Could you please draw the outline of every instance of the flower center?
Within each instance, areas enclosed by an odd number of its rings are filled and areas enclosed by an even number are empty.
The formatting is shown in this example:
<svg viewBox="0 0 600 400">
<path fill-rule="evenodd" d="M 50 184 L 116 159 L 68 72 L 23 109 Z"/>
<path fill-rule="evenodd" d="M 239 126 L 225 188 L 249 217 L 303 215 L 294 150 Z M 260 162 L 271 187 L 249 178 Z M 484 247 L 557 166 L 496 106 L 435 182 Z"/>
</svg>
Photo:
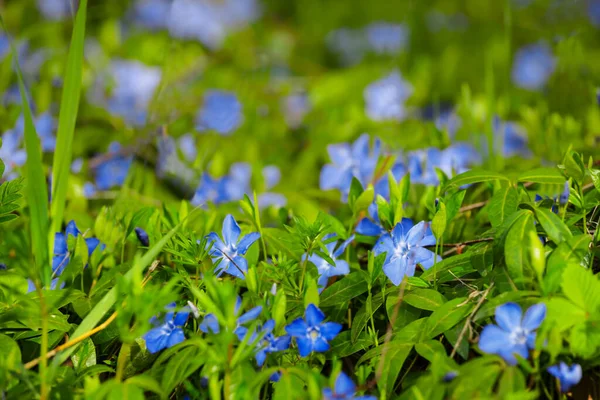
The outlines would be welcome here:
<svg viewBox="0 0 600 400">
<path fill-rule="evenodd" d="M 320 334 L 319 329 L 316 327 L 312 327 L 314 328 L 309 328 L 308 333 L 308 337 L 313 341 L 314 341 L 319 338 Z"/>
<path fill-rule="evenodd" d="M 520 344 L 518 345 L 526 344 L 527 340 L 527 337 L 529 333 L 528 330 L 521 328 L 523 327 L 517 327 L 511 334 L 511 339 L 514 344 Z"/>
</svg>

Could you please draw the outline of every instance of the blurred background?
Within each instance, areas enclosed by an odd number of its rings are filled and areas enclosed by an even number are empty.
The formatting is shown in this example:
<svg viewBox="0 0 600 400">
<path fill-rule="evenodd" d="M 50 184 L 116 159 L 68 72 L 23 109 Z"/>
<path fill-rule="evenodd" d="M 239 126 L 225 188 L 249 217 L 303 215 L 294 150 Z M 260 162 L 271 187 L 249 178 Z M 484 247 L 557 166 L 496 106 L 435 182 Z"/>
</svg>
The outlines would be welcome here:
<svg viewBox="0 0 600 400">
<path fill-rule="evenodd" d="M 116 209 L 191 199 L 193 205 L 228 203 L 256 190 L 263 206 L 290 206 L 300 214 L 315 215 L 320 205 L 339 203 L 339 193 L 319 191 L 320 168 L 331 160 L 327 145 L 355 141 L 363 132 L 383 140 L 382 154 L 393 157 L 394 172 L 409 173 L 414 183 L 438 184 L 423 177 L 427 169 L 440 168 L 448 175 L 476 166 L 509 171 L 559 163 L 569 145 L 592 156 L 596 152 L 600 121 L 597 91 L 600 65 L 600 0 L 505 0 L 491 3 L 477 0 L 410 1 L 240 0 L 92 0 L 88 6 L 83 91 L 75 136 L 69 214 L 90 223 L 89 205 L 116 200 Z M 4 0 L 0 9 L 7 31 L 0 38 L 0 90 L 4 107 L 0 108 L 0 125 L 3 143 L 0 155 L 7 165 L 3 179 L 15 179 L 26 164 L 23 154 L 21 108 L 9 43 L 14 42 L 29 91 L 48 166 L 52 156 L 65 62 L 72 29 L 77 0 Z M 455 151 L 446 165 L 440 152 L 462 142 L 469 150 Z"/>
</svg>

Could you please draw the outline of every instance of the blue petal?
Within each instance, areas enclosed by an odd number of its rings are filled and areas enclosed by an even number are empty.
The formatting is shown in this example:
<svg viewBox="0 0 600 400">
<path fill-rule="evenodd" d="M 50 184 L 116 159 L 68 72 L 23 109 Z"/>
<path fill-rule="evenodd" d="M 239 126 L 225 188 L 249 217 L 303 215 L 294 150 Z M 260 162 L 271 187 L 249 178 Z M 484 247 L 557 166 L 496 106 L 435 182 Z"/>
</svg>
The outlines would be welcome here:
<svg viewBox="0 0 600 400">
<path fill-rule="evenodd" d="M 88 250 L 88 255 L 91 255 L 98 246 L 100 242 L 99 239 L 95 238 L 86 238 L 85 240 Z"/>
<path fill-rule="evenodd" d="M 239 236 L 241 232 L 240 228 L 233 216 L 230 214 L 225 217 L 224 223 L 223 221 L 222 235 L 225 245 L 237 244 Z"/>
<path fill-rule="evenodd" d="M 379 238 L 373 249 L 374 255 L 377 256 L 381 254 L 386 253 L 386 261 L 390 260 L 394 253 L 395 247 L 390 233 L 386 233 Z"/>
<path fill-rule="evenodd" d="M 351 235 L 350 237 L 339 246 L 333 254 L 334 257 L 336 258 L 342 255 L 347 246 L 354 240 L 355 236 L 356 235 Z"/>
<path fill-rule="evenodd" d="M 249 247 L 260 238 L 260 233 L 256 232 L 252 232 L 244 236 L 240 241 L 238 245 L 238 252 L 241 254 L 245 254 Z"/>
<path fill-rule="evenodd" d="M 384 233 L 385 231 L 383 228 L 372 221 L 368 218 L 364 218 L 359 221 L 356 227 L 355 231 L 359 234 L 367 236 L 378 236 Z"/>
<path fill-rule="evenodd" d="M 189 314 L 189 312 L 178 312 L 173 320 L 174 325 L 177 326 L 183 326 L 186 322 L 188 318 Z"/>
<path fill-rule="evenodd" d="M 215 232 L 211 232 L 210 234 L 206 236 L 207 242 L 207 248 L 217 249 L 220 253 L 221 252 L 225 251 L 226 246 L 223 242 L 218 236 Z"/>
<path fill-rule="evenodd" d="M 169 335 L 168 340 L 166 345 L 168 349 L 169 348 L 184 341 L 185 340 L 185 336 L 183 331 L 181 328 L 177 328 L 172 331 L 173 332 Z"/>
<path fill-rule="evenodd" d="M 385 263 L 383 267 L 383 271 L 393 284 L 397 286 L 401 283 L 407 271 L 407 264 L 408 260 L 406 258 L 400 257 Z"/>
<path fill-rule="evenodd" d="M 325 274 L 321 274 L 323 275 L 320 275 L 317 281 L 318 288 L 319 294 L 322 293 L 322 292 L 327 286 L 329 278 L 329 275 Z"/>
<path fill-rule="evenodd" d="M 296 341 L 300 355 L 300 356 L 305 357 L 309 355 L 313 350 L 313 342 L 305 336 L 301 336 L 303 337 L 298 337 L 297 336 Z"/>
<path fill-rule="evenodd" d="M 542 323 L 545 318 L 546 314 L 546 307 L 544 303 L 540 303 L 534 305 L 527 309 L 522 322 L 522 327 L 530 331 L 537 329 Z"/>
<path fill-rule="evenodd" d="M 407 234 L 406 239 L 407 242 L 412 245 L 417 245 L 421 242 L 425 235 L 428 225 L 423 220 L 410 229 Z"/>
<path fill-rule="evenodd" d="M 163 349 L 167 346 L 168 336 L 168 331 L 167 333 L 162 325 L 158 327 L 153 329 L 146 333 L 143 337 L 146 342 L 146 347 L 150 353 L 155 353 Z"/>
<path fill-rule="evenodd" d="M 241 256 L 237 256 L 230 262 L 225 271 L 229 274 L 237 277 L 241 279 L 245 279 L 245 274 L 247 273 L 248 267 L 247 260 Z"/>
<path fill-rule="evenodd" d="M 314 340 L 312 344 L 312 350 L 316 352 L 325 352 L 329 350 L 330 346 L 328 342 L 321 336 Z"/>
<path fill-rule="evenodd" d="M 60 232 L 56 232 L 55 235 L 54 250 L 54 254 L 58 255 L 62 255 L 67 253 L 68 251 L 67 241 L 65 235 Z"/>
<path fill-rule="evenodd" d="M 306 324 L 307 323 L 309 327 L 310 326 L 316 326 L 320 324 L 325 318 L 325 317 L 324 313 L 313 304 L 312 303 L 307 306 L 305 313 Z"/>
<path fill-rule="evenodd" d="M 353 396 L 356 391 L 356 386 L 352 380 L 344 372 L 340 372 L 335 382 L 335 394 L 340 397 L 343 396 Z"/>
<path fill-rule="evenodd" d="M 505 349 L 512 347 L 512 342 L 510 339 L 509 333 L 495 325 L 492 324 L 485 326 L 481 333 L 479 340 L 479 347 L 483 352 L 493 354 L 498 354 Z"/>
<path fill-rule="evenodd" d="M 262 310 L 262 306 L 258 306 L 253 308 L 241 316 L 237 319 L 238 324 L 243 324 L 256 319 L 261 314 Z"/>
<path fill-rule="evenodd" d="M 272 346 L 278 350 L 276 351 L 283 351 L 288 349 L 290 345 L 291 339 L 292 338 L 288 335 L 283 335 L 275 340 L 275 342 Z"/>
<path fill-rule="evenodd" d="M 77 237 L 79 233 L 79 231 L 74 220 L 71 220 L 67 225 L 65 231 L 66 236 L 71 235 L 75 237 Z"/>
<path fill-rule="evenodd" d="M 352 154 L 351 146 L 347 143 L 340 144 L 332 144 L 327 146 L 327 150 L 330 157 L 334 164 L 341 165 L 347 164 L 352 161 Z"/>
<path fill-rule="evenodd" d="M 517 303 L 509 302 L 497 307 L 495 311 L 496 321 L 499 327 L 503 329 L 508 332 L 511 332 L 521 327 L 522 312 L 521 308 Z"/>
<path fill-rule="evenodd" d="M 207 333 L 211 332 L 215 334 L 218 334 L 220 330 L 219 324 L 217 319 L 215 315 L 213 314 L 208 314 L 204 317 L 203 321 L 199 326 L 199 328 L 202 332 Z"/>
<path fill-rule="evenodd" d="M 323 324 L 322 324 L 320 328 L 320 332 L 322 337 L 327 340 L 333 340 L 339 333 L 342 329 L 342 325 L 338 323 L 332 322 L 327 322 Z"/>
<path fill-rule="evenodd" d="M 339 189 L 343 187 L 345 183 L 346 177 L 345 171 L 331 164 L 325 164 L 320 172 L 319 185 L 320 189 L 325 190 L 335 189 Z"/>
<path fill-rule="evenodd" d="M 285 331 L 292 336 L 297 337 L 301 337 L 306 336 L 307 330 L 308 330 L 308 326 L 306 322 L 305 322 L 303 318 L 297 318 L 291 323 L 285 327 Z"/>
<path fill-rule="evenodd" d="M 258 367 L 262 367 L 265 361 L 266 361 L 267 351 L 264 349 L 260 349 L 255 355 L 255 357 L 257 364 Z"/>
</svg>

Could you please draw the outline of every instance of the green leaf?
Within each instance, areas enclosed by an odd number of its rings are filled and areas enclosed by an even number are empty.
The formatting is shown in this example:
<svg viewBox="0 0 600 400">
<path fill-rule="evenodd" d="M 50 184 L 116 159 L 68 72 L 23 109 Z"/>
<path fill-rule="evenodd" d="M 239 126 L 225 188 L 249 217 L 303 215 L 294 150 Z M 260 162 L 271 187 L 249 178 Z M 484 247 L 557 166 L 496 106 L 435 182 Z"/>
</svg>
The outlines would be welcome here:
<svg viewBox="0 0 600 400">
<path fill-rule="evenodd" d="M 86 338 L 82 343 L 78 349 L 71 357 L 71 359 L 76 370 L 82 370 L 82 369 L 96 365 L 96 350 L 93 342 L 90 338 Z"/>
<path fill-rule="evenodd" d="M 12 213 L 21 207 L 18 201 L 22 198 L 21 190 L 23 189 L 23 178 L 18 178 L 11 181 L 4 182 L 0 187 L 0 223 L 16 219 L 18 216 Z"/>
<path fill-rule="evenodd" d="M 466 317 L 473 307 L 471 303 L 467 302 L 467 298 L 462 297 L 451 300 L 445 303 L 430 315 L 424 327 L 424 338 L 433 338 L 448 330 L 456 325 L 465 317 Z"/>
<path fill-rule="evenodd" d="M 317 282 L 311 275 L 307 275 L 306 279 L 306 283 L 304 297 L 304 308 L 307 309 L 308 305 L 313 304 L 317 307 L 319 307 L 319 294 Z"/>
<path fill-rule="evenodd" d="M 494 193 L 493 197 L 491 198 L 488 210 L 490 221 L 493 227 L 498 227 L 502 225 L 507 216 L 511 215 L 512 213 L 516 212 L 519 200 L 518 191 L 512 186 L 505 186 Z"/>
<path fill-rule="evenodd" d="M 483 170 L 479 169 L 474 169 L 458 175 L 454 177 L 447 183 L 443 189 L 443 191 L 448 191 L 449 189 L 453 189 L 461 187 L 461 186 L 476 183 L 486 182 L 498 180 L 503 181 L 509 181 L 509 178 L 501 174 L 496 172 Z"/>
<path fill-rule="evenodd" d="M 357 198 L 353 208 L 354 213 L 357 213 L 368 208 L 371 203 L 372 205 L 374 198 L 374 194 L 375 194 L 374 190 L 373 185 L 369 185 Z"/>
<path fill-rule="evenodd" d="M 360 195 L 362 194 L 364 190 L 359 180 L 355 177 L 352 178 L 352 179 L 350 188 L 348 196 L 348 203 L 352 210 L 356 209 L 355 208 L 355 204 Z"/>
<path fill-rule="evenodd" d="M 555 293 L 559 288 L 561 284 L 563 272 L 567 265 L 572 264 L 579 266 L 582 262 L 589 251 L 589 245 L 592 238 L 588 235 L 583 234 L 575 236 L 568 240 L 559 244 L 555 250 L 551 254 L 548 258 L 546 269 L 546 274 L 544 278 L 544 290 L 546 294 Z"/>
<path fill-rule="evenodd" d="M 554 167 L 543 167 L 527 171 L 519 175 L 517 179 L 518 182 L 530 182 L 544 184 L 550 184 L 563 185 L 566 180 L 565 176 L 561 173 L 559 169 Z"/>
<path fill-rule="evenodd" d="M 534 211 L 536 218 L 546 233 L 548 237 L 557 244 L 558 244 L 569 239 L 573 236 L 566 224 L 562 221 L 560 217 L 548 209 L 534 206 L 526 207 Z"/>
<path fill-rule="evenodd" d="M 526 267 L 531 267 L 529 259 L 529 247 L 528 243 L 530 237 L 529 232 L 535 232 L 533 221 L 533 215 L 530 211 L 521 215 L 513 224 L 510 228 L 506 237 L 504 253 L 506 266 L 510 276 L 514 280 L 517 285 L 522 284 L 524 280 Z"/>
<path fill-rule="evenodd" d="M 67 57 L 57 132 L 57 141 L 53 159 L 52 196 L 52 203 L 51 207 L 52 219 L 51 233 L 59 232 L 61 229 L 67 194 L 69 176 L 72 158 L 72 146 L 81 92 L 83 59 L 87 4 L 87 0 L 81 0 L 79 5 L 73 29 L 71 43 Z"/>
<path fill-rule="evenodd" d="M 590 313 L 595 313 L 599 311 L 600 303 L 600 282 L 594 274 L 589 270 L 576 265 L 570 264 L 565 269 L 562 275 L 562 290 L 564 294 L 569 300 L 582 309 Z"/>
<path fill-rule="evenodd" d="M 95 327 L 100 322 L 104 316 L 113 306 L 117 299 L 117 288 L 113 287 L 95 306 L 87 315 L 70 337 L 74 338 L 78 338 Z M 128 278 L 142 273 L 144 269 L 152 263 L 164 247 L 180 228 L 181 222 L 179 223 L 144 254 L 142 257 L 136 258 L 131 269 L 124 276 Z M 80 344 L 61 351 L 53 360 L 54 365 L 60 365 L 70 357 Z"/>
<path fill-rule="evenodd" d="M 582 160 L 580 155 L 576 151 L 571 151 L 564 155 L 563 164 L 559 167 L 564 170 L 567 176 L 572 178 L 580 185 L 582 184 L 585 176 L 585 167 Z"/>
<path fill-rule="evenodd" d="M 383 296 L 381 291 L 374 296 L 368 297 L 366 301 L 363 305 L 357 312 L 354 317 L 352 321 L 351 334 L 351 338 L 352 342 L 356 342 L 359 335 L 363 330 L 367 324 L 372 315 L 383 305 Z M 369 307 L 369 301 L 371 304 Z"/>
<path fill-rule="evenodd" d="M 393 391 L 400 372 L 406 359 L 412 350 L 413 344 L 390 342 L 386 345 L 379 346 L 385 348 L 384 356 L 383 368 L 381 378 L 378 382 L 378 386 L 381 390 L 391 394 Z"/>
<path fill-rule="evenodd" d="M 276 293 L 272 310 L 272 314 L 274 321 L 275 319 L 276 327 L 277 328 L 281 327 L 286 322 L 287 300 L 284 289 L 279 289 Z"/>
<path fill-rule="evenodd" d="M 422 342 L 415 345 L 415 349 L 418 354 L 430 362 L 433 362 L 436 353 L 441 354 L 445 357 L 448 356 L 444 347 L 439 341 L 435 340 L 428 340 L 423 342 Z"/>
<path fill-rule="evenodd" d="M 147 375 L 141 374 L 142 375 L 137 375 L 130 378 L 126 380 L 127 384 L 133 385 L 146 391 L 150 391 L 158 395 L 161 398 L 166 400 L 167 396 L 163 390 L 158 382 L 153 378 Z"/>
<path fill-rule="evenodd" d="M 473 254 L 467 253 L 457 255 L 443 260 L 436 265 L 437 274 L 438 278 L 442 272 L 447 271 L 458 269 L 471 266 L 471 255 Z M 423 272 L 420 277 L 425 280 L 431 281 L 433 278 L 434 268 L 430 268 Z"/>
<path fill-rule="evenodd" d="M 437 309 L 447 301 L 443 295 L 437 291 L 432 289 L 416 289 L 407 293 L 404 297 L 404 301 L 408 304 L 412 306 L 423 310 L 434 311 Z"/>
<path fill-rule="evenodd" d="M 437 240 L 441 240 L 442 237 L 446 229 L 447 219 L 446 207 L 444 203 L 440 201 L 439 203 L 439 207 L 436 213 L 433 218 L 431 226 L 432 231 L 435 236 Z"/>
<path fill-rule="evenodd" d="M 25 177 L 26 187 L 25 193 L 30 212 L 31 253 L 33 254 L 37 270 L 44 286 L 49 286 L 51 278 L 51 265 L 49 261 L 48 229 L 49 225 L 48 212 L 48 190 L 42 160 L 42 151 L 40 141 L 35 129 L 27 92 L 19 64 L 18 52 L 11 41 L 11 48 L 16 70 L 23 109 L 25 146 L 27 155 L 27 165 Z M 5 31 L 4 21 L 0 20 Z"/>
<path fill-rule="evenodd" d="M 355 272 L 342 278 L 326 289 L 322 292 L 320 304 L 324 307 L 338 306 L 353 298 L 358 296 L 367 291 L 368 285 L 364 279 L 362 274 Z"/>
</svg>

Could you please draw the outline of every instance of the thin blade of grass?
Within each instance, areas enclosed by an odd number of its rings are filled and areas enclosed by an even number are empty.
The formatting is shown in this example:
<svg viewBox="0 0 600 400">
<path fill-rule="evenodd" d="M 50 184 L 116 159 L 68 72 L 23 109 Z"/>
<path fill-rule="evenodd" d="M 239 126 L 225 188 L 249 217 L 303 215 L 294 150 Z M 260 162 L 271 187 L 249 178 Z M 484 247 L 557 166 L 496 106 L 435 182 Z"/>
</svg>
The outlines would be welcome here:
<svg viewBox="0 0 600 400">
<path fill-rule="evenodd" d="M 11 50 L 14 61 L 23 108 L 25 145 L 27 156 L 25 179 L 25 194 L 30 213 L 31 248 L 36 267 L 44 286 L 49 285 L 51 278 L 51 266 L 49 262 L 48 228 L 49 224 L 48 213 L 48 190 L 43 165 L 41 143 L 36 131 L 25 85 L 19 64 L 18 53 L 13 42 L 11 41 Z M 0 16 L 0 23 L 3 29 L 8 34 L 3 20 Z"/>
<path fill-rule="evenodd" d="M 109 310 L 113 307 L 117 299 L 117 289 L 113 287 L 88 314 L 80 324 L 71 337 L 75 339 L 96 327 Z M 182 225 L 181 222 L 172 229 L 159 241 L 153 246 L 140 258 L 135 261 L 132 268 L 124 275 L 130 277 L 135 274 L 140 273 L 155 259 L 166 244 L 174 235 Z M 74 351 L 78 348 L 79 344 L 66 349 L 61 352 L 54 358 L 53 365 L 58 366 L 67 360 Z"/>
<path fill-rule="evenodd" d="M 60 232 L 65 206 L 69 175 L 72 158 L 72 145 L 80 98 L 82 79 L 82 70 L 86 21 L 87 0 L 81 0 L 74 24 L 70 47 L 67 59 L 57 132 L 57 143 L 53 160 L 53 169 L 51 214 L 52 218 L 50 234 L 50 241 L 52 245 L 55 232 Z"/>
</svg>

